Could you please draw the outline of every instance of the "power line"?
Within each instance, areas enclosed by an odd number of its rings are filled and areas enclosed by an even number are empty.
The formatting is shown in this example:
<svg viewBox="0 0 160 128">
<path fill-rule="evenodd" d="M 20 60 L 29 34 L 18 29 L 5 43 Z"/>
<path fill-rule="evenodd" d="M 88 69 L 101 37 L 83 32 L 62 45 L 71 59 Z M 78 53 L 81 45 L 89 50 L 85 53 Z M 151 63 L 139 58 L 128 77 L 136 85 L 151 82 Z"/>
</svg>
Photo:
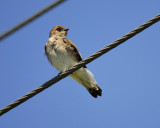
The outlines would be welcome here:
<svg viewBox="0 0 160 128">
<path fill-rule="evenodd" d="M 0 116 L 14 108 L 20 104 L 24 102 L 37 94 L 54 84 L 67 76 L 75 71 L 81 67 L 82 67 L 99 57 L 106 53 L 107 52 L 121 44 L 127 40 L 131 38 L 145 29 L 149 27 L 153 24 L 159 21 L 160 19 L 160 15 L 157 15 L 157 16 L 146 22 L 142 25 L 133 30 L 120 38 L 117 40 L 113 42 L 107 46 L 95 53 L 84 60 L 80 62 L 76 65 L 74 66 L 70 69 L 58 75 L 45 83 L 32 91 L 13 102 L 0 110 Z"/>
<path fill-rule="evenodd" d="M 5 32 L 1 35 L 0 36 L 0 40 L 4 39 L 5 38 L 19 29 L 26 25 L 40 16 L 46 12 L 47 12 L 51 9 L 55 7 L 61 3 L 65 1 L 66 0 L 59 0 L 57 1 L 52 3 L 41 10 L 32 16 L 20 23 L 14 27 L 9 30 Z"/>
</svg>

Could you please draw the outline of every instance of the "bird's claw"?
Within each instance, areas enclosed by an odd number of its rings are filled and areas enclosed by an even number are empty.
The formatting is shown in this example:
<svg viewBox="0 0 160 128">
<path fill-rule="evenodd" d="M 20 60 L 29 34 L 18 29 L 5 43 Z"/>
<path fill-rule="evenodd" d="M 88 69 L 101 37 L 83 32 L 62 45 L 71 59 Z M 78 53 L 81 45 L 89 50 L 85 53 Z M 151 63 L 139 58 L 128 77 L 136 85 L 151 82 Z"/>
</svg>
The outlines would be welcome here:
<svg viewBox="0 0 160 128">
<path fill-rule="evenodd" d="M 62 72 L 60 72 L 59 71 L 58 76 L 61 76 Z"/>
</svg>

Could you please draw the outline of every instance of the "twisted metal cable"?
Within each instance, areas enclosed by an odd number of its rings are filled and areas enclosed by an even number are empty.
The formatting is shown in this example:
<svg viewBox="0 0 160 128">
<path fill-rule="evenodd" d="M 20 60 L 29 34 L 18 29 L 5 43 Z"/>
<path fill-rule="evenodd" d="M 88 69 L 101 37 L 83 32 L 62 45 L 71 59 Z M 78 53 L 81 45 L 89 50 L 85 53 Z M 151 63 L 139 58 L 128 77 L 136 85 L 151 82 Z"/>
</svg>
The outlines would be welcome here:
<svg viewBox="0 0 160 128">
<path fill-rule="evenodd" d="M 6 37 L 19 29 L 29 23 L 37 18 L 46 12 L 55 7 L 61 3 L 65 1 L 66 0 L 59 0 L 57 1 L 52 3 L 38 12 L 32 16 L 20 23 L 14 27 L 7 31 L 1 35 L 0 36 L 0 40 L 4 39 Z"/>
<path fill-rule="evenodd" d="M 58 75 L 45 83 L 32 91 L 13 102 L 0 110 L 0 116 L 14 108 L 20 104 L 24 102 L 37 94 L 54 84 L 67 76 L 83 66 L 84 66 L 97 58 L 114 48 L 121 44 L 127 40 L 131 38 L 145 29 L 149 27 L 153 24 L 159 21 L 160 21 L 160 15 L 157 15 L 157 16 L 148 21 L 142 25 L 138 27 L 132 31 L 123 36 L 117 40 L 113 42 L 107 46 L 90 56 L 84 60 L 80 62 L 76 65 L 64 72 Z"/>
</svg>

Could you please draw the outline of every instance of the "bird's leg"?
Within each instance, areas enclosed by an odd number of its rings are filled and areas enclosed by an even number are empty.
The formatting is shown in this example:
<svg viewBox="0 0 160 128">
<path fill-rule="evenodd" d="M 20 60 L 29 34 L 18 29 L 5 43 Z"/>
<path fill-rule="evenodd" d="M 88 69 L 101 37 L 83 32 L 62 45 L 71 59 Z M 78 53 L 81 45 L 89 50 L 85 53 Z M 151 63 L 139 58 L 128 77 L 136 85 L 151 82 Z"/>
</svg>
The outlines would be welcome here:
<svg viewBox="0 0 160 128">
<path fill-rule="evenodd" d="M 59 71 L 58 76 L 60 76 L 62 72 L 60 72 Z"/>
</svg>

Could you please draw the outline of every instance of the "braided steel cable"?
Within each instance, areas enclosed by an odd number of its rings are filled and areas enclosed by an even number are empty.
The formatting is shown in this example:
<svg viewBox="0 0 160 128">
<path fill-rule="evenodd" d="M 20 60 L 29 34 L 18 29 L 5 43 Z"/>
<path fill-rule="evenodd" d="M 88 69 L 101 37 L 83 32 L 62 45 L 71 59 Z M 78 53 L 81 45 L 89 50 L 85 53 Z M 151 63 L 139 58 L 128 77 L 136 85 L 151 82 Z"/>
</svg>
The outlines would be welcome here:
<svg viewBox="0 0 160 128">
<path fill-rule="evenodd" d="M 52 3 L 38 12 L 32 16 L 20 23 L 14 27 L 7 31 L 1 35 L 0 36 L 0 40 L 4 39 L 5 38 L 11 34 L 18 30 L 24 26 L 37 18 L 46 12 L 47 12 L 51 9 L 55 7 L 61 3 L 65 1 L 66 0 L 59 0 L 57 1 Z"/>
<path fill-rule="evenodd" d="M 101 56 L 107 52 L 121 44 L 127 40 L 131 38 L 145 29 L 149 27 L 155 23 L 159 21 L 160 21 L 160 15 L 157 15 L 157 16 L 146 22 L 142 25 L 138 27 L 132 31 L 123 36 L 117 40 L 113 42 L 107 46 L 97 52 L 80 62 L 76 65 L 64 72 L 63 72 L 50 80 L 45 83 L 32 91 L 15 101 L 5 107 L 0 110 L 0 116 L 14 108 L 20 104 L 24 102 L 37 94 L 54 84 L 64 78 L 78 69 L 84 66 L 97 58 Z"/>
</svg>

